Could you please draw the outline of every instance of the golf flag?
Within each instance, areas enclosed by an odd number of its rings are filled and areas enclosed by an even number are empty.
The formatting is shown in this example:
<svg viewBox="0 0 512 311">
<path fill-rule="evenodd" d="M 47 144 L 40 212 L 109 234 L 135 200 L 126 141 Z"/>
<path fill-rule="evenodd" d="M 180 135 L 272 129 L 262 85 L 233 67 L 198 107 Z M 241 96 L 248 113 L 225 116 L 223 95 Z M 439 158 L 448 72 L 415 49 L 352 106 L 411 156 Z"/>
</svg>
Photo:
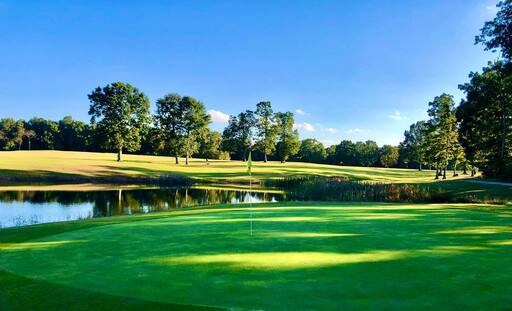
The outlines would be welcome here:
<svg viewBox="0 0 512 311">
<path fill-rule="evenodd" d="M 247 163 L 247 171 L 250 176 L 252 175 L 252 162 L 251 151 L 249 151 L 249 153 Z"/>
</svg>

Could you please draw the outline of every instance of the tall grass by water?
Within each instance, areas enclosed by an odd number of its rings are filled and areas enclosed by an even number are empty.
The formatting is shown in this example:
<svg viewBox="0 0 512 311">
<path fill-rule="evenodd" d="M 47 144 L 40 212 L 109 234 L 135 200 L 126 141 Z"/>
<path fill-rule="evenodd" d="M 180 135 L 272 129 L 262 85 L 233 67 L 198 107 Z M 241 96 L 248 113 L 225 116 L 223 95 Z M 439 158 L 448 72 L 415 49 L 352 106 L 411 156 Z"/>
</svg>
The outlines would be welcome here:
<svg viewBox="0 0 512 311">
<path fill-rule="evenodd" d="M 476 203 L 482 201 L 472 196 L 455 196 L 440 187 L 414 184 L 380 183 L 364 181 L 356 181 L 341 177 L 302 176 L 303 177 L 288 177 L 266 182 L 266 186 L 276 187 L 285 190 L 289 200 L 306 201 L 330 201 L 353 202 L 357 201 L 366 202 L 397 202 L 428 203 L 445 203 L 449 202 L 464 203 Z"/>
</svg>

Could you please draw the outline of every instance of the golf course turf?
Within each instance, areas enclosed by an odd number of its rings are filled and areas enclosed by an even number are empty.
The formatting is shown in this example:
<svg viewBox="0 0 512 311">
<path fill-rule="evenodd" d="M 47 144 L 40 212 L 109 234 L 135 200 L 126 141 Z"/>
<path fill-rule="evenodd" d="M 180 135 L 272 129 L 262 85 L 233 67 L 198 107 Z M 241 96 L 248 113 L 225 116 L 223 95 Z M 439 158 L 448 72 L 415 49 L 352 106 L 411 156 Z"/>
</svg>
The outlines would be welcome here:
<svg viewBox="0 0 512 311">
<path fill-rule="evenodd" d="M 75 309 L 153 309 L 207 307 L 261 309 L 504 309 L 512 307 L 512 214 L 505 209 L 496 209 L 487 205 L 341 203 L 287 203 L 255 204 L 251 210 L 248 205 L 226 205 L 150 214 L 41 225 L 0 230 L 0 310 L 48 309 L 63 303 Z M 253 222 L 253 235 L 249 234 L 251 218 Z"/>
</svg>

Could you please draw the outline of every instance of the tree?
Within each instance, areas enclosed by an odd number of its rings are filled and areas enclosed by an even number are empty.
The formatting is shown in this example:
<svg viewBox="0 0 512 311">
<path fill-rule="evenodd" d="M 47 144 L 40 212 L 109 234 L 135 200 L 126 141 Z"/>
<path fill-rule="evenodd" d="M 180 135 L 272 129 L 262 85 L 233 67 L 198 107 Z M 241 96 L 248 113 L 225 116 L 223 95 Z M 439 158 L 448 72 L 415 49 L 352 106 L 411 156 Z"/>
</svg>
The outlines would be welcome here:
<svg viewBox="0 0 512 311">
<path fill-rule="evenodd" d="M 182 97 L 177 94 L 168 94 L 156 101 L 157 109 L 155 116 L 154 115 L 155 126 L 159 131 L 162 139 L 161 146 L 162 149 L 167 149 L 170 153 L 170 154 L 175 156 L 175 163 L 179 165 L 179 159 L 181 148 L 180 144 L 182 143 L 181 135 L 183 137 L 184 127 L 184 109 L 182 106 Z"/>
<path fill-rule="evenodd" d="M 5 118 L 0 120 L 0 131 L 2 138 L 0 140 L 2 144 L 0 146 L 2 150 L 14 150 L 20 144 L 16 139 L 20 137 L 17 133 L 20 127 L 19 124 L 23 125 L 25 123 L 21 120 L 17 121 L 11 118 Z"/>
<path fill-rule="evenodd" d="M 404 136 L 404 141 L 400 145 L 400 149 L 403 155 L 405 161 L 409 162 L 413 162 L 417 164 L 420 171 L 422 170 L 422 166 L 426 163 L 427 138 L 429 127 L 426 121 L 418 121 L 410 126 L 409 130 L 405 131 Z"/>
<path fill-rule="evenodd" d="M 276 125 L 278 129 L 278 142 L 276 148 L 277 153 L 283 164 L 289 157 L 294 155 L 298 152 L 299 148 L 299 138 L 298 131 L 293 129 L 294 121 L 294 116 L 292 112 L 277 112 L 276 115 Z"/>
<path fill-rule="evenodd" d="M 321 142 L 315 139 L 310 138 L 308 139 L 302 140 L 299 148 L 298 152 L 295 157 L 296 160 L 304 162 L 317 163 L 322 163 L 326 158 L 326 150 Z"/>
<path fill-rule="evenodd" d="M 210 117 L 205 110 L 204 104 L 191 97 L 187 96 L 182 97 L 177 94 L 169 94 L 164 97 L 157 100 L 157 111 L 155 117 L 155 125 L 161 132 L 165 140 L 165 144 L 170 151 L 175 157 L 176 164 L 179 164 L 179 155 L 185 155 L 187 166 L 189 163 L 189 157 L 194 153 L 198 151 L 199 145 L 198 141 L 200 136 L 204 131 L 210 121 Z"/>
<path fill-rule="evenodd" d="M 482 44 L 485 46 L 485 50 L 495 51 L 499 49 L 506 60 L 510 61 L 512 57 L 512 0 L 506 0 L 498 2 L 497 6 L 499 10 L 495 18 L 491 21 L 486 21 L 480 33 L 481 34 L 475 37 L 475 44 Z"/>
<path fill-rule="evenodd" d="M 271 103 L 267 101 L 268 102 L 261 102 L 257 104 L 257 108 L 255 112 L 256 118 L 257 116 L 256 124 L 258 140 L 256 146 L 263 152 L 264 156 L 264 162 L 267 163 L 267 155 L 271 154 L 276 149 L 276 144 L 277 130 L 275 124 L 273 111 L 271 105 Z"/>
<path fill-rule="evenodd" d="M 354 165 L 359 165 L 358 159 L 356 158 L 356 154 L 355 145 L 352 141 L 348 140 L 342 140 L 335 148 L 335 157 L 334 155 L 335 160 L 332 164 L 345 165 L 349 166 Z"/>
<path fill-rule="evenodd" d="M 398 147 L 396 147 L 389 145 L 385 145 L 381 148 L 380 163 L 386 168 L 394 166 L 397 163 L 399 154 Z"/>
<path fill-rule="evenodd" d="M 221 155 L 221 150 L 222 136 L 219 132 L 213 131 L 207 128 L 206 128 L 205 132 L 200 136 L 199 141 L 199 151 L 198 153 L 199 157 L 205 158 L 206 160 L 211 159 L 218 159 Z"/>
<path fill-rule="evenodd" d="M 379 159 L 379 147 L 375 141 L 369 140 L 365 142 L 356 142 L 354 147 L 355 153 L 355 158 L 359 161 L 358 165 L 364 166 L 368 167 L 376 164 Z"/>
<path fill-rule="evenodd" d="M 454 158 L 454 152 L 459 144 L 458 141 L 457 122 L 455 114 L 453 96 L 444 93 L 436 98 L 430 103 L 428 112 L 433 129 L 429 142 L 431 146 L 430 152 L 434 153 L 433 157 L 437 165 L 443 172 L 443 179 L 446 179 L 446 169 L 449 163 Z M 436 174 L 436 178 L 438 178 L 438 174 Z"/>
<path fill-rule="evenodd" d="M 186 96 L 182 98 L 184 113 L 183 126 L 184 140 L 183 144 L 178 144 L 183 147 L 183 152 L 186 157 L 186 165 L 189 165 L 189 157 L 194 153 L 198 151 L 199 145 L 198 140 L 200 135 L 205 132 L 205 130 L 211 121 L 211 117 L 207 113 L 204 104 L 192 97 Z"/>
<path fill-rule="evenodd" d="M 59 132 L 59 129 L 57 123 L 53 121 L 38 117 L 36 117 L 29 120 L 26 125 L 27 130 L 32 130 L 35 134 L 35 138 L 33 142 L 33 149 L 44 150 L 51 150 L 55 149 L 55 145 L 56 137 Z M 21 135 L 24 137 L 26 135 Z"/>
<path fill-rule="evenodd" d="M 102 88 L 98 87 L 88 95 L 91 105 L 89 111 L 89 115 L 91 115 L 91 122 L 104 137 L 104 143 L 107 148 L 116 150 L 118 153 L 117 161 L 122 161 L 122 155 L 123 149 L 134 152 L 140 149 L 141 139 L 148 126 L 150 121 L 149 104 L 149 100 L 146 95 L 131 85 L 120 82 L 114 82 Z"/>
<path fill-rule="evenodd" d="M 86 150 L 87 136 L 87 129 L 88 125 L 81 121 L 73 120 L 72 116 L 66 116 L 58 122 L 58 132 L 57 136 L 55 140 L 56 148 L 62 150 L 81 151 Z"/>
<path fill-rule="evenodd" d="M 468 160 L 471 166 L 480 166 L 487 177 L 511 178 L 512 172 L 512 64 L 496 61 L 483 68 L 482 73 L 472 72 L 469 76 L 471 81 L 458 87 L 466 93 L 466 99 L 461 102 L 456 115 L 460 123 L 459 131 L 461 143 L 464 148 Z"/>
<path fill-rule="evenodd" d="M 336 145 L 332 145 L 326 148 L 326 162 L 330 164 L 337 164 L 335 156 L 336 154 Z M 339 162 L 337 163 L 339 164 Z"/>
<path fill-rule="evenodd" d="M 232 154 L 237 158 L 245 160 L 249 150 L 251 150 L 253 142 L 253 131 L 256 121 L 253 111 L 247 110 L 241 113 L 237 116 L 231 116 L 228 125 L 224 130 L 222 135 L 223 139 L 222 145 L 222 149 Z"/>
</svg>

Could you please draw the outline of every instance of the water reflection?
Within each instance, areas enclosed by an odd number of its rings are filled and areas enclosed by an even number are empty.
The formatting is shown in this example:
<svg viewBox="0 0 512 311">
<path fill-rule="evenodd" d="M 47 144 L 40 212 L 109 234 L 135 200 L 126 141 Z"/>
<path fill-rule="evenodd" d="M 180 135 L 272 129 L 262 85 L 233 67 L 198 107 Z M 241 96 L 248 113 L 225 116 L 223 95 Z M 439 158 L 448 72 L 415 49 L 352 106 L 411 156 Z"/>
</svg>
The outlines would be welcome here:
<svg viewBox="0 0 512 311">
<path fill-rule="evenodd" d="M 250 193 L 246 191 L 225 190 L 201 188 L 163 188 L 159 189 L 147 189 L 77 192 L 65 191 L 6 191 L 0 192 L 0 228 L 28 225 L 51 222 L 84 219 L 88 218 L 151 212 L 202 205 L 225 203 L 236 204 L 236 203 L 282 201 L 284 198 L 282 194 L 259 192 Z"/>
</svg>

